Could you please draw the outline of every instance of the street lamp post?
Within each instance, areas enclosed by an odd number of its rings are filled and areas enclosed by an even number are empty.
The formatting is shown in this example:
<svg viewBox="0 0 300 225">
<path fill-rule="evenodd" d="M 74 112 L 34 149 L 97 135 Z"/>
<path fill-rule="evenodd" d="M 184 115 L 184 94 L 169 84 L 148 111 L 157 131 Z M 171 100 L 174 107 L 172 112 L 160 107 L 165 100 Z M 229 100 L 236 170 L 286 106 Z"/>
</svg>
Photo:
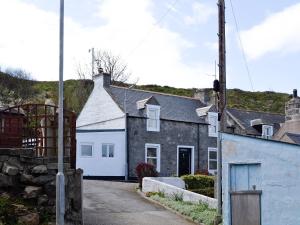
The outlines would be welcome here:
<svg viewBox="0 0 300 225">
<path fill-rule="evenodd" d="M 64 0 L 60 0 L 60 14 L 59 37 L 59 107 L 58 130 L 58 172 L 56 178 L 56 225 L 64 225 L 65 203 L 65 191 L 63 167 L 63 163 L 64 147 L 63 143 L 64 133 L 64 123 L 63 96 L 64 96 L 63 89 L 63 59 L 64 53 L 63 49 L 64 45 Z"/>
</svg>

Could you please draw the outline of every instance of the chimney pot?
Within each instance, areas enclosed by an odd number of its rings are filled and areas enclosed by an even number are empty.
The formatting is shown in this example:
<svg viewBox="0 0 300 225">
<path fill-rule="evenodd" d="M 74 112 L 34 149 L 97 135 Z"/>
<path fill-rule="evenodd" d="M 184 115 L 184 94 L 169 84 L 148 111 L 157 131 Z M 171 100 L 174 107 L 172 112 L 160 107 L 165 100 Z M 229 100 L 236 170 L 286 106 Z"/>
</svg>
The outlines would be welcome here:
<svg viewBox="0 0 300 225">
<path fill-rule="evenodd" d="M 297 94 L 297 89 L 294 89 L 293 92 L 293 96 L 294 98 L 298 97 Z"/>
</svg>

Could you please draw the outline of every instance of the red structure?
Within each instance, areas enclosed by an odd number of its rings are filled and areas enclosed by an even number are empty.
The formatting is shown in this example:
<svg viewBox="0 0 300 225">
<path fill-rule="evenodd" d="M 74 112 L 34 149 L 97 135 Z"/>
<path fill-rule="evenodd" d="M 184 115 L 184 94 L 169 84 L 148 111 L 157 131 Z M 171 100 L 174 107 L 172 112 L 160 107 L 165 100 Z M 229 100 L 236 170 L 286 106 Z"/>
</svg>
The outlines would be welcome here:
<svg viewBox="0 0 300 225">
<path fill-rule="evenodd" d="M 34 148 L 37 157 L 57 157 L 58 123 L 58 106 L 39 104 L 27 104 L 25 105 L 11 107 L 4 110 L 0 111 L 0 148 Z M 64 112 L 64 157 L 70 157 L 72 168 L 75 168 L 76 156 L 76 113 L 66 110 Z"/>
<path fill-rule="evenodd" d="M 18 146 L 18 147 L 22 146 L 22 132 L 24 115 L 20 112 L 14 111 L 15 110 L 11 110 L 9 111 L 0 111 L 0 148 L 6 147 L 11 148 Z"/>
</svg>

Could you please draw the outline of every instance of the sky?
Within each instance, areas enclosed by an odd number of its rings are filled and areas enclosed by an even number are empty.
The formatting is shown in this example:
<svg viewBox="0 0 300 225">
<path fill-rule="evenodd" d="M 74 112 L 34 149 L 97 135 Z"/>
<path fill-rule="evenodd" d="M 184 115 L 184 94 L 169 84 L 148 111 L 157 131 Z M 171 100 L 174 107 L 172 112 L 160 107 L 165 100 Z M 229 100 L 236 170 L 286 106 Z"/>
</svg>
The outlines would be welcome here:
<svg viewBox="0 0 300 225">
<path fill-rule="evenodd" d="M 65 0 L 65 36 L 64 79 L 78 79 L 77 70 L 80 65 L 86 69 L 91 60 L 91 55 L 88 50 L 93 47 L 97 50 L 111 51 L 113 55 L 120 56 L 131 74 L 130 81 L 140 84 L 156 84 L 187 88 L 197 88 L 212 87 L 215 73 L 215 61 L 218 65 L 218 24 L 216 0 Z M 298 0 L 288 0 L 282 1 L 266 0 L 262 1 L 256 0 L 226 0 L 226 45 L 227 67 L 227 87 L 253 91 L 273 91 L 291 93 L 293 88 L 298 88 L 300 81 L 298 65 L 300 56 L 300 4 Z M 2 70 L 9 68 L 19 68 L 29 72 L 35 80 L 58 80 L 59 32 L 59 0 L 0 0 L 0 65 Z"/>
</svg>

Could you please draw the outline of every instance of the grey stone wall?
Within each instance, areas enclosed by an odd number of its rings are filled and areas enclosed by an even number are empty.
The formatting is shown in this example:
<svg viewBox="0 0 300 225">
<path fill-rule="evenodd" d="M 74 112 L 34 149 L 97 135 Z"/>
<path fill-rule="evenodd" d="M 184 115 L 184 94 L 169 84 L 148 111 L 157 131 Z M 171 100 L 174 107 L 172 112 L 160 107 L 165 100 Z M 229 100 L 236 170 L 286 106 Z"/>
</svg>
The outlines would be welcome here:
<svg viewBox="0 0 300 225">
<path fill-rule="evenodd" d="M 0 149 L 0 194 L 3 195 L 8 196 L 8 198 L 16 198 L 27 204 L 31 204 L 33 208 L 30 212 L 27 210 L 17 210 L 15 215 L 18 219 L 18 222 L 24 224 L 40 224 L 41 220 L 41 216 L 46 214 L 49 218 L 49 220 L 55 221 L 55 203 L 56 187 L 57 159 L 38 158 L 34 156 L 34 153 L 32 149 Z M 75 170 L 70 168 L 70 164 L 68 162 L 64 164 L 65 184 L 65 224 L 82 224 L 82 170 Z"/>
<path fill-rule="evenodd" d="M 135 170 L 138 163 L 145 161 L 145 143 L 160 144 L 161 146 L 161 167 L 160 176 L 169 176 L 176 175 L 177 171 L 177 146 L 180 145 L 194 146 L 194 160 L 195 172 L 199 170 L 207 170 L 207 153 L 208 145 L 214 141 L 208 138 L 208 126 L 200 124 L 164 120 L 160 119 L 160 132 L 150 132 L 146 130 L 146 118 L 140 118 L 128 117 L 128 137 L 129 141 L 128 145 L 129 149 L 129 177 L 136 177 Z M 199 127 L 199 147 L 198 144 L 198 125 Z"/>
</svg>

